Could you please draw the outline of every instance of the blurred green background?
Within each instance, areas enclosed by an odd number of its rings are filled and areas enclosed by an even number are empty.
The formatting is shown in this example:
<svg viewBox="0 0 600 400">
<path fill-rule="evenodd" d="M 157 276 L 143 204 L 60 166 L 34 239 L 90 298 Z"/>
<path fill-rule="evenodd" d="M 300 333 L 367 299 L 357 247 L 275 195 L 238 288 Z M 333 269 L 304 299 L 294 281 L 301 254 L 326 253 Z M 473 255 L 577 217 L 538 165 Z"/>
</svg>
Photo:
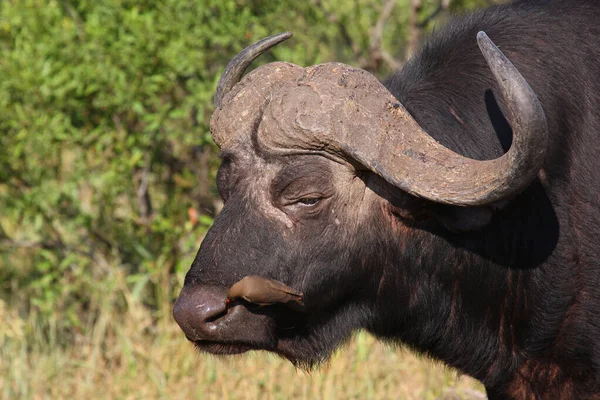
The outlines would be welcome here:
<svg viewBox="0 0 600 400">
<path fill-rule="evenodd" d="M 186 398 L 426 398 L 481 395 L 476 384 L 361 334 L 321 370 L 308 375 L 271 356 L 263 354 L 244 356 L 227 362 L 196 354 L 171 319 L 171 307 L 203 236 L 221 206 L 213 184 L 219 160 L 208 129 L 215 86 L 226 62 L 245 46 L 265 36 L 287 30 L 294 31 L 294 37 L 260 58 L 255 65 L 281 59 L 304 66 L 334 60 L 365 68 L 381 77 L 403 64 L 419 40 L 455 12 L 491 4 L 493 0 L 312 0 L 308 1 L 208 0 L 131 1 L 127 0 L 5 0 L 0 3 L 0 390 L 1 398 Z"/>
</svg>

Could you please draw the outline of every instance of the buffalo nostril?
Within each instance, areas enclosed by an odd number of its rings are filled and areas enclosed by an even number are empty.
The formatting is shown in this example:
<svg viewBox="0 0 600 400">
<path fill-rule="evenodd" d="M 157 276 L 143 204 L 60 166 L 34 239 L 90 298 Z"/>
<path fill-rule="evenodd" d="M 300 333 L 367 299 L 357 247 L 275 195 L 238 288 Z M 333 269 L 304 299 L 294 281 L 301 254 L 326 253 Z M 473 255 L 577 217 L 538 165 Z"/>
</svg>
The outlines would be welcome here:
<svg viewBox="0 0 600 400">
<path fill-rule="evenodd" d="M 173 307 L 173 315 L 175 320 L 190 340 L 200 340 L 208 338 L 206 332 L 207 328 L 206 325 L 215 321 L 227 313 L 226 302 L 226 289 L 211 287 L 184 286 Z"/>
<path fill-rule="evenodd" d="M 219 311 L 220 310 L 212 310 L 211 314 L 207 315 L 205 318 L 204 322 L 208 323 L 213 322 L 226 315 L 227 313 L 227 309 L 228 308 L 224 307 Z"/>
</svg>

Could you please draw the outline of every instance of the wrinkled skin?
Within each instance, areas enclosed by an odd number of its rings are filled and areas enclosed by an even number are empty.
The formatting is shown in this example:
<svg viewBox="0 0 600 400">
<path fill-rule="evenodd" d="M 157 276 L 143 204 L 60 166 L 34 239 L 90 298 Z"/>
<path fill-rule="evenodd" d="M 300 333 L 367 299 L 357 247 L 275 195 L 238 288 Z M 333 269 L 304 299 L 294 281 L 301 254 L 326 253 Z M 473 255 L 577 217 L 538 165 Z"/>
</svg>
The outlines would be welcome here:
<svg viewBox="0 0 600 400">
<path fill-rule="evenodd" d="M 263 309 L 257 314 L 251 305 L 241 303 L 230 309 L 226 319 L 231 314 L 233 323 L 218 333 L 222 338 L 242 336 L 239 328 L 247 328 L 247 336 L 252 338 L 252 347 L 276 351 L 297 363 L 308 365 L 326 358 L 331 350 L 348 336 L 345 317 L 339 321 L 345 328 L 332 329 L 340 315 L 353 315 L 355 329 L 365 325 L 370 306 L 377 295 L 377 285 L 382 272 L 381 266 L 368 265 L 364 260 L 376 259 L 373 247 L 357 252 L 358 245 L 354 239 L 374 229 L 381 200 L 356 173 L 352 167 L 334 162 L 323 157 L 307 156 L 293 156 L 268 162 L 241 149 L 228 155 L 219 173 L 218 185 L 226 204 L 202 244 L 201 249 L 186 280 L 186 286 L 197 284 L 227 287 L 242 277 L 253 274 L 276 278 L 304 291 L 306 313 L 288 317 L 295 312 L 277 306 Z M 324 329 L 341 333 L 325 342 L 313 340 L 314 330 Z M 244 268 L 237 268 L 240 247 L 248 250 L 243 257 Z M 219 346 L 217 352 L 236 352 L 240 349 L 235 346 Z M 364 290 L 365 282 L 371 282 L 371 290 Z M 250 232 L 242 227 L 259 227 Z M 219 263 L 209 262 L 213 257 L 218 257 Z M 282 325 L 276 320 L 284 313 Z M 378 236 L 373 231 L 373 240 Z M 259 334 L 254 330 L 259 325 Z M 260 323 L 249 322 L 260 319 Z M 259 175 L 263 178 L 254 180 Z"/>
<path fill-rule="evenodd" d="M 598 63 L 600 56 L 600 6 L 593 0 L 581 0 L 567 5 L 557 0 L 533 0 L 497 8 L 457 22 L 441 32 L 404 69 L 385 81 L 388 88 L 430 135 L 453 151 L 477 159 L 497 158 L 510 144 L 510 128 L 503 117 L 504 104 L 473 43 L 476 31 L 484 28 L 521 71 L 537 94 L 548 118 L 550 139 L 548 159 L 535 180 L 524 192 L 502 203 L 479 207 L 447 206 L 416 198 L 394 187 L 356 162 L 335 155 L 282 153 L 264 146 L 258 138 L 266 103 L 251 111 L 233 105 L 247 94 L 267 99 L 280 88 L 252 86 L 261 69 L 253 71 L 225 97 L 220 116 L 213 119 L 213 136 L 225 127 L 239 131 L 239 139 L 221 144 L 223 162 L 216 182 L 225 205 L 203 242 L 174 308 L 175 320 L 200 350 L 225 355 L 259 348 L 278 353 L 300 366 L 311 366 L 323 360 L 357 329 L 364 329 L 381 338 L 406 344 L 484 382 L 490 398 L 600 398 L 600 250 L 597 239 L 600 235 L 600 131 Z M 294 311 L 280 305 L 258 307 L 238 299 L 226 308 L 225 301 L 228 287 L 249 274 L 276 279 L 304 293 L 305 312 Z"/>
</svg>

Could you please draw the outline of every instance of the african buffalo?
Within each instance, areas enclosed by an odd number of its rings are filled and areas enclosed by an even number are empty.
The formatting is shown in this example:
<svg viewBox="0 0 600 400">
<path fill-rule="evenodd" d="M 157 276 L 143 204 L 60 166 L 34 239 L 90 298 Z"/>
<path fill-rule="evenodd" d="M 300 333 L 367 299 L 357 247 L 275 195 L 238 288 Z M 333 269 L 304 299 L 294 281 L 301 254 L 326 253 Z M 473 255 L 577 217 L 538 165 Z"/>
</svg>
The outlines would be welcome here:
<svg viewBox="0 0 600 400">
<path fill-rule="evenodd" d="M 335 62 L 305 68 L 282 62 L 266 64 L 240 79 L 247 66 L 263 51 L 289 37 L 288 33 L 268 38 L 242 51 L 227 67 L 218 86 L 210 129 L 223 157 L 216 184 L 225 206 L 205 237 L 174 307 L 174 318 L 199 350 L 228 355 L 258 348 L 274 352 L 305 368 L 319 363 L 356 330 L 363 329 L 384 340 L 405 344 L 484 382 L 489 398 L 600 398 L 600 0 L 521 0 L 458 18 L 434 34 L 404 67 L 381 83 L 368 72 Z M 275 279 L 303 293 L 303 310 L 277 304 L 259 307 L 240 299 L 226 303 L 228 287 L 249 274 Z"/>
</svg>

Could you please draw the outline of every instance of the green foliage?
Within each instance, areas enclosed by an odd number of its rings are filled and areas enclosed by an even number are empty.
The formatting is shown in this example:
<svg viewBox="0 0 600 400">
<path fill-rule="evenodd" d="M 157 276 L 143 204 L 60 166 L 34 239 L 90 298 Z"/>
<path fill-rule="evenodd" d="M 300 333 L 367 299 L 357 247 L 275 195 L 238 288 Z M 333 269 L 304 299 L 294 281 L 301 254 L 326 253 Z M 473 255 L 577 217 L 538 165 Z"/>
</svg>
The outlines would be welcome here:
<svg viewBox="0 0 600 400">
<path fill-rule="evenodd" d="M 84 332 L 108 300 L 124 313 L 131 305 L 119 289 L 121 272 L 134 299 L 146 305 L 161 319 L 170 314 L 170 303 L 219 204 L 213 184 L 218 161 L 208 128 L 215 84 L 226 62 L 244 46 L 266 35 L 292 29 L 296 37 L 261 58 L 260 63 L 281 59 L 303 65 L 336 60 L 356 65 L 369 58 L 373 29 L 382 12 L 380 0 L 327 0 L 266 2 L 255 0 L 171 0 L 149 1 L 119 0 L 8 0 L 0 3 L 0 280 L 0 298 L 24 316 L 33 315 L 40 326 L 74 334 Z M 402 61 L 407 43 L 408 0 L 399 0 L 386 24 L 382 46 Z M 422 1 L 421 19 L 436 9 L 437 0 Z M 390 69 L 387 65 L 374 63 L 373 70 L 380 74 Z M 472 6 L 476 1 L 462 0 L 461 6 Z"/>
</svg>

